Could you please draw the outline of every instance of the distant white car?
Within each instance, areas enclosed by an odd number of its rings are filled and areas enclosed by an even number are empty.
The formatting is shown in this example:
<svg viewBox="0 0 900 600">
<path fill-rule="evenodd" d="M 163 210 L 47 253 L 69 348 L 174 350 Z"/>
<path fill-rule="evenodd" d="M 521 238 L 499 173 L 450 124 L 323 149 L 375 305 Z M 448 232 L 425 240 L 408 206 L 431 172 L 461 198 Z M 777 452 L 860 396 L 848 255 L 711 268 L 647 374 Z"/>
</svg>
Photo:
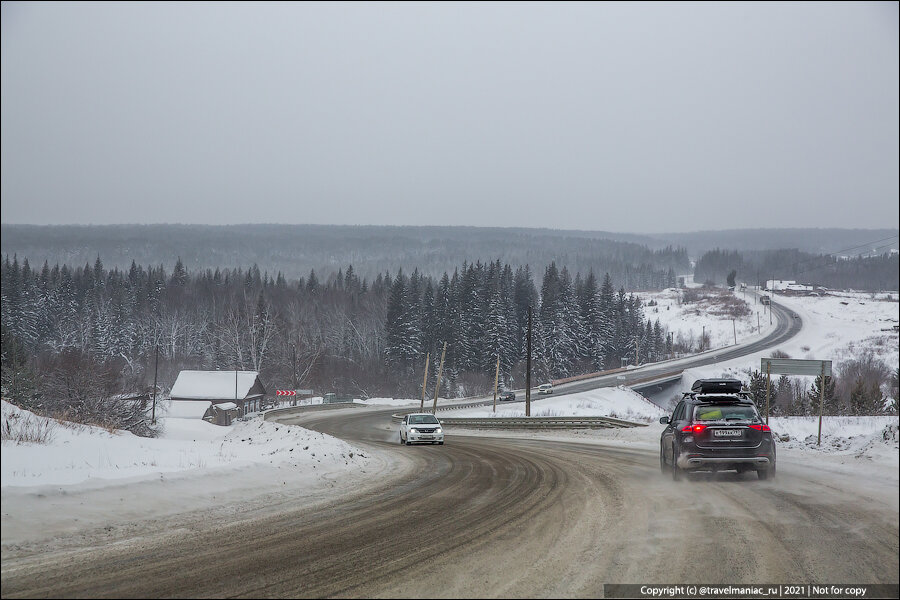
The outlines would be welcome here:
<svg viewBox="0 0 900 600">
<path fill-rule="evenodd" d="M 427 413 L 412 413 L 404 416 L 400 424 L 399 443 L 409 445 L 413 443 L 427 443 L 444 445 L 444 435 L 440 421 L 433 414 Z"/>
<path fill-rule="evenodd" d="M 552 394 L 553 392 L 553 387 L 551 383 L 544 383 L 546 384 L 541 384 L 538 389 L 538 393 L 541 394 Z"/>
</svg>

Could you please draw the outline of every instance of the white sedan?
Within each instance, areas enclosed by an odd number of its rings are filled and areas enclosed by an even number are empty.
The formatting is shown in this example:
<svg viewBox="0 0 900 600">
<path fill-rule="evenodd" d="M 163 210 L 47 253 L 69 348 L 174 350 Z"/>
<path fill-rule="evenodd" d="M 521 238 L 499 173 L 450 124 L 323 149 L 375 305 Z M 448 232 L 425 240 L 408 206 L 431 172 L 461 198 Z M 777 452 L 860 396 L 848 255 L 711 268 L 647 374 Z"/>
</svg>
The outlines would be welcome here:
<svg viewBox="0 0 900 600">
<path fill-rule="evenodd" d="M 401 444 L 410 445 L 415 442 L 438 444 L 443 445 L 444 441 L 444 436 L 440 421 L 433 415 L 429 413 L 412 413 L 404 416 L 401 422 L 399 434 L 399 440 Z"/>
</svg>

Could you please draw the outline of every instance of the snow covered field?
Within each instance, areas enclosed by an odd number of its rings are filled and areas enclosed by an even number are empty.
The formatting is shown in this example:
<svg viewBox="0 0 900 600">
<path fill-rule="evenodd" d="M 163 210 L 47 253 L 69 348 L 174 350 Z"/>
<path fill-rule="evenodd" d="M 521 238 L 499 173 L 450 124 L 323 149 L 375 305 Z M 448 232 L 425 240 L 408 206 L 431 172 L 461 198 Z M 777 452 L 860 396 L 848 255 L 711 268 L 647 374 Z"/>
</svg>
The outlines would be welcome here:
<svg viewBox="0 0 900 600">
<path fill-rule="evenodd" d="M 774 322 L 770 324 L 767 309 L 756 301 L 756 297 L 750 292 L 717 290 L 706 292 L 698 287 L 694 287 L 695 292 L 702 298 L 698 301 L 686 303 L 681 301 L 683 291 L 676 288 L 667 289 L 660 292 L 647 292 L 635 293 L 644 303 L 645 320 L 659 321 L 661 326 L 672 334 L 673 340 L 694 347 L 695 351 L 699 346 L 701 336 L 705 334 L 712 349 L 725 347 L 744 342 L 761 335 L 767 335 L 774 327 Z M 745 305 L 747 314 L 734 316 L 728 312 L 726 306 L 715 299 L 720 295 L 724 297 L 731 296 L 737 301 Z M 713 299 L 703 298 L 708 293 Z M 654 302 L 656 306 L 649 306 L 650 302 Z"/>
<path fill-rule="evenodd" d="M 4 401 L 2 405 L 2 422 L 13 430 L 29 427 L 46 433 L 46 443 L 18 443 L 4 438 L 2 453 L 2 486 L 71 485 L 91 480 L 99 483 L 113 480 L 150 478 L 177 472 L 192 472 L 197 475 L 216 469 L 238 469 L 253 465 L 287 465 L 314 478 L 365 467 L 368 459 L 356 448 L 331 436 L 295 426 L 288 426 L 256 419 L 236 423 L 230 427 L 221 427 L 196 419 L 161 418 L 163 426 L 160 438 L 142 438 L 125 431 L 109 431 L 99 427 L 60 423 L 20 409 Z"/>
<path fill-rule="evenodd" d="M 698 378 L 732 377 L 748 381 L 750 371 L 760 369 L 760 360 L 778 350 L 795 359 L 831 360 L 833 370 L 839 374 L 843 361 L 860 357 L 867 352 L 883 362 L 891 369 L 897 368 L 900 355 L 898 348 L 898 334 L 890 329 L 900 321 L 900 305 L 895 294 L 883 294 L 873 299 L 872 294 L 856 293 L 838 293 L 834 295 L 803 297 L 776 295 L 773 299 L 798 314 L 804 324 L 798 335 L 776 348 L 710 366 L 686 370 L 682 379 L 685 385 Z M 805 378 L 811 384 L 813 378 Z"/>
</svg>

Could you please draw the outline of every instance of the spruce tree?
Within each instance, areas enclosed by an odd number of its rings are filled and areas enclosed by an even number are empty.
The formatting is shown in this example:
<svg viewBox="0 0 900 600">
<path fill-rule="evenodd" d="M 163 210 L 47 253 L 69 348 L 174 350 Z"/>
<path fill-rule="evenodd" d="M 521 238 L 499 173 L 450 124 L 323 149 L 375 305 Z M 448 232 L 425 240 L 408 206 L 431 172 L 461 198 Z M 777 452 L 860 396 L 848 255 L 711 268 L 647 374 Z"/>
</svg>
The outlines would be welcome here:
<svg viewBox="0 0 900 600">
<path fill-rule="evenodd" d="M 839 400 L 835 395 L 835 381 L 831 376 L 825 376 L 823 414 L 830 415 L 838 415 L 843 413 Z M 822 377 L 820 375 L 815 377 L 812 387 L 808 392 L 807 396 L 812 414 L 818 414 L 820 409 L 822 384 Z"/>
</svg>

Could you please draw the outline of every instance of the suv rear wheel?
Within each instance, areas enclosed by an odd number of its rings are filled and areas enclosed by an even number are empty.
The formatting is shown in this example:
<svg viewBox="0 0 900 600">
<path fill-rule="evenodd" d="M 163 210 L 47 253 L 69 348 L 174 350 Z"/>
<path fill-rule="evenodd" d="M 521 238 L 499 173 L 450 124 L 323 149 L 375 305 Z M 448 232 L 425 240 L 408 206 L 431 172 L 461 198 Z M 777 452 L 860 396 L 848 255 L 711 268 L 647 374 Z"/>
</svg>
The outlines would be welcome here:
<svg viewBox="0 0 900 600">
<path fill-rule="evenodd" d="M 682 476 L 682 470 L 677 464 L 676 454 L 675 452 L 675 448 L 673 445 L 672 452 L 672 462 L 671 469 L 672 477 L 673 481 L 677 481 L 681 480 Z"/>
</svg>

